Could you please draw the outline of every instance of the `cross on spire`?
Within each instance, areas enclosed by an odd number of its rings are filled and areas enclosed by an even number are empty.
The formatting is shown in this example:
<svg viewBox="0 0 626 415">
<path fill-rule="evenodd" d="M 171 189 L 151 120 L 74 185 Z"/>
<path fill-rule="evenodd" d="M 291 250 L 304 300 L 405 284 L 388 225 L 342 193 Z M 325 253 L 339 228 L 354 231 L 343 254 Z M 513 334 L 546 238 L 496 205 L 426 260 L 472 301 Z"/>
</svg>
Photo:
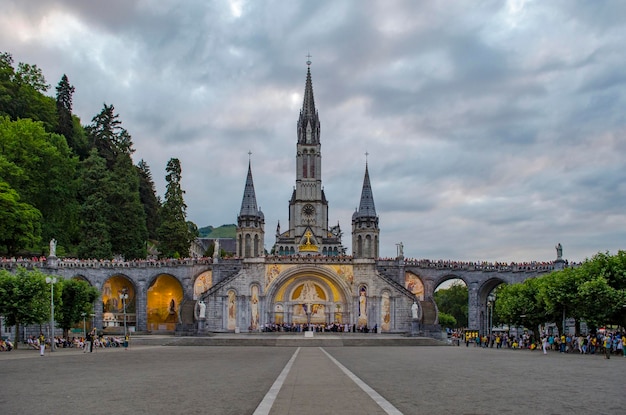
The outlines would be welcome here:
<svg viewBox="0 0 626 415">
<path fill-rule="evenodd" d="M 312 57 L 309 52 L 306 56 L 307 58 L 307 66 L 310 66 L 311 64 L 312 63 L 310 58 Z"/>
</svg>

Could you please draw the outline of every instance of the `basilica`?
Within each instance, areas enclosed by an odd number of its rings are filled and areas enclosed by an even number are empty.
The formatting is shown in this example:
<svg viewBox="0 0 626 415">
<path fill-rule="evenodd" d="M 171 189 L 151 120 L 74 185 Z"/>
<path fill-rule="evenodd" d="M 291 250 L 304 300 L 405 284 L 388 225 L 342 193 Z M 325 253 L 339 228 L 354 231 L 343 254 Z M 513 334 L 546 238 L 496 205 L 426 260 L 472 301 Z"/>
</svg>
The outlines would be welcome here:
<svg viewBox="0 0 626 415">
<path fill-rule="evenodd" d="M 359 206 L 352 216 L 352 252 L 347 252 L 342 242 L 342 232 L 339 225 L 329 226 L 329 204 L 323 189 L 320 120 L 315 104 L 310 66 L 308 62 L 303 102 L 296 128 L 296 182 L 288 207 L 288 226 L 277 225 L 273 247 L 269 253 L 264 252 L 265 232 L 265 217 L 257 205 L 252 170 L 249 162 L 241 208 L 237 219 L 236 246 L 237 266 L 229 267 L 229 260 L 215 256 L 212 270 L 198 277 L 194 285 L 195 315 L 199 332 L 255 332 L 278 326 L 286 327 L 339 326 L 353 330 L 385 332 L 410 332 L 419 321 L 424 288 L 407 288 L 404 272 L 379 260 L 379 223 L 366 162 Z"/>
</svg>

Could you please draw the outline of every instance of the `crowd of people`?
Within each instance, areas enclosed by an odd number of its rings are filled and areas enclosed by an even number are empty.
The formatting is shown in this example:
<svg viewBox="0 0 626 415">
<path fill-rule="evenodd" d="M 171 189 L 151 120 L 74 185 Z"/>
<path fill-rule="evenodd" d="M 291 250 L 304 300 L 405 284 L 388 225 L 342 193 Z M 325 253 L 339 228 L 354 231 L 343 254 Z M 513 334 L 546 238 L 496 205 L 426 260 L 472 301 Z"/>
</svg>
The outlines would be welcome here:
<svg viewBox="0 0 626 415">
<path fill-rule="evenodd" d="M 322 332 L 345 333 L 376 333 L 378 328 L 376 324 L 373 328 L 368 328 L 368 325 L 345 324 L 334 322 L 328 324 L 324 323 L 320 324 L 316 323 L 309 324 L 295 323 L 268 323 L 263 326 L 262 331 L 265 332 L 298 332 L 309 331 Z"/>
<path fill-rule="evenodd" d="M 626 334 L 618 332 L 599 332 L 595 334 L 579 335 L 560 335 L 544 334 L 538 339 L 527 332 L 519 336 L 512 336 L 505 332 L 480 335 L 466 334 L 464 340 L 467 348 L 471 343 L 474 347 L 542 350 L 545 355 L 551 351 L 562 353 L 571 353 L 595 355 L 603 355 L 606 359 L 613 355 L 626 357 L 626 349 L 625 344 Z M 452 335 L 453 342 L 459 344 L 462 333 L 455 331 Z"/>
</svg>

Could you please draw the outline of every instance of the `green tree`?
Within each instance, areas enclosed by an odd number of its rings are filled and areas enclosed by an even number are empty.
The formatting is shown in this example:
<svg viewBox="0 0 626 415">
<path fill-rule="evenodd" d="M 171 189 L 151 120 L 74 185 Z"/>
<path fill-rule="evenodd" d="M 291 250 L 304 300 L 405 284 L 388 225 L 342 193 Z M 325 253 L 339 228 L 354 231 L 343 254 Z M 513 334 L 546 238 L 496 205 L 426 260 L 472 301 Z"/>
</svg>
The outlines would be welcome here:
<svg viewBox="0 0 626 415">
<path fill-rule="evenodd" d="M 146 216 L 140 200 L 139 189 L 139 175 L 132 163 L 131 155 L 134 151 L 131 136 L 121 125 L 119 115 L 115 113 L 113 105 L 108 106 L 104 104 L 102 111 L 92 119 L 92 124 L 86 129 L 90 139 L 98 153 L 106 162 L 107 169 L 110 173 L 109 181 L 103 189 L 102 196 L 106 197 L 106 222 L 108 226 L 108 236 L 113 254 L 122 256 L 127 259 L 145 258 L 147 237 Z M 97 202 L 93 199 L 90 204 L 92 208 Z"/>
<path fill-rule="evenodd" d="M 50 318 L 50 285 L 46 283 L 44 274 L 37 270 L 33 271 L 28 271 L 23 268 L 18 268 L 16 273 L 12 274 L 4 270 L 0 270 L 0 314 L 5 318 L 5 324 L 16 327 L 14 345 L 17 349 L 19 344 L 19 329 L 21 325 L 37 324 L 41 324 Z M 54 290 L 55 294 L 55 303 L 58 299 L 58 290 Z"/>
<path fill-rule="evenodd" d="M 0 247 L 4 246 L 6 251 L 9 256 L 14 255 L 22 249 L 30 246 L 34 246 L 39 243 L 41 231 L 40 225 L 41 219 L 41 214 L 37 209 L 30 205 L 19 201 L 19 195 L 5 182 L 0 179 L 0 221 Z"/>
<path fill-rule="evenodd" d="M 71 245 L 77 237 L 77 226 L 78 204 L 76 198 L 76 175 L 78 160 L 71 152 L 63 136 L 46 132 L 41 123 L 26 119 L 12 121 L 5 117 L 0 117 L 0 159 L 0 175 L 19 195 L 22 202 L 30 204 L 39 210 L 42 216 L 41 227 L 44 242 L 54 238 L 58 240 L 60 245 Z"/>
<path fill-rule="evenodd" d="M 527 327 L 532 330 L 537 339 L 539 335 L 538 326 L 546 322 L 546 315 L 545 306 L 540 297 L 541 282 L 539 278 L 532 278 L 521 283 L 509 285 L 500 285 L 497 290 L 496 295 L 495 310 L 503 321 L 511 325 Z"/>
<path fill-rule="evenodd" d="M 454 316 L 451 315 L 446 313 L 439 312 L 438 316 L 439 324 L 440 324 L 442 328 L 450 328 L 450 329 L 459 327 L 457 321 Z"/>
<path fill-rule="evenodd" d="M 166 169 L 167 173 L 166 178 L 167 183 L 165 199 L 161 211 L 161 216 L 160 225 L 158 230 L 159 242 L 159 249 L 163 257 L 175 257 L 188 255 L 189 249 L 194 236 L 186 219 L 186 206 L 183 198 L 184 192 L 181 187 L 182 170 L 179 159 L 173 158 L 168 161 Z"/>
<path fill-rule="evenodd" d="M 439 289 L 434 294 L 434 298 L 441 315 L 442 312 L 450 315 L 455 319 L 456 324 L 455 328 L 467 327 L 468 323 L 468 292 L 467 287 L 464 283 L 456 282 L 447 289 Z"/>
<path fill-rule="evenodd" d="M 580 273 L 575 269 L 571 268 L 567 268 L 561 271 L 555 271 L 545 276 L 541 277 L 541 286 L 539 296 L 542 302 L 545 306 L 546 317 L 547 321 L 556 323 L 559 333 L 564 333 L 563 322 L 564 318 L 574 318 L 577 322 L 578 327 L 581 318 L 580 311 L 581 299 L 578 290 L 578 286 L 583 282 Z"/>
<path fill-rule="evenodd" d="M 134 152 L 132 140 L 130 135 L 125 129 L 121 127 L 121 122 L 119 119 L 119 114 L 115 114 L 115 110 L 113 105 L 107 106 L 105 102 L 102 111 L 92 119 L 92 124 L 88 126 L 86 130 L 92 145 L 107 162 L 107 168 L 112 169 L 117 160 L 119 154 L 125 154 L 129 156 Z"/>
<path fill-rule="evenodd" d="M 0 54 L 0 115 L 8 115 L 12 121 L 27 118 L 42 122 L 47 132 L 54 132 L 57 123 L 54 99 L 43 94 L 49 87 L 41 70 L 35 65 L 24 63 L 19 63 L 17 69 L 14 68 L 12 55 L 5 52 Z"/>
<path fill-rule="evenodd" d="M 155 187 L 150 169 L 147 163 L 142 159 L 137 166 L 139 177 L 139 190 L 140 198 L 146 217 L 146 225 L 149 239 L 154 240 L 158 238 L 157 232 L 159 223 L 159 213 L 161 206 L 159 198 L 157 197 Z"/>
<path fill-rule="evenodd" d="M 82 200 L 80 230 L 82 236 L 78 248 L 78 257 L 83 258 L 111 259 L 113 255 L 111 240 L 109 234 L 109 226 L 107 213 L 111 208 L 108 202 L 111 192 L 112 182 L 104 158 L 100 157 L 97 150 L 93 149 L 88 158 L 82 162 L 82 170 L 80 195 Z"/>
<path fill-rule="evenodd" d="M 61 300 L 59 306 L 55 308 L 55 320 L 58 326 L 63 329 L 64 338 L 68 336 L 69 329 L 74 325 L 82 320 L 82 313 L 90 314 L 92 312 L 94 303 L 99 296 L 99 292 L 96 288 L 91 286 L 88 282 L 82 280 L 72 279 L 61 281 Z"/>
<path fill-rule="evenodd" d="M 110 209 L 107 215 L 109 226 L 109 234 L 114 254 L 122 256 L 126 259 L 146 258 L 147 253 L 146 249 L 147 233 L 145 212 L 140 200 L 139 189 L 139 176 L 136 169 L 133 165 L 130 156 L 125 154 L 119 154 L 111 174 L 112 187 L 108 202 Z"/>
</svg>

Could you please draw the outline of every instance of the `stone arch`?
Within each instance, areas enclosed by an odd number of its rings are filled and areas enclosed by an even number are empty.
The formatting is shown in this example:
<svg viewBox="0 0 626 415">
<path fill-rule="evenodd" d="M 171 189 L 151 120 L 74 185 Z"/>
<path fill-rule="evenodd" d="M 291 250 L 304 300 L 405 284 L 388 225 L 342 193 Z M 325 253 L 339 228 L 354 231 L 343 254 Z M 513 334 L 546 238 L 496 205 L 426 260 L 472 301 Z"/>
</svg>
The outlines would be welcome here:
<svg viewBox="0 0 626 415">
<path fill-rule="evenodd" d="M 116 273 L 107 278 L 103 284 L 101 293 L 103 313 L 102 316 L 102 322 L 105 330 L 113 332 L 123 332 L 124 323 L 129 331 L 135 331 L 137 324 L 137 305 L 136 303 L 138 294 L 136 285 L 130 277 L 120 273 Z M 121 298 L 121 294 L 126 294 L 128 298 Z"/>
<path fill-rule="evenodd" d="M 80 274 L 75 274 L 71 279 L 79 281 L 83 281 L 88 283 L 90 286 L 94 286 L 93 285 L 89 279 L 85 276 Z"/>
<path fill-rule="evenodd" d="M 479 330 L 481 334 L 490 334 L 492 323 L 493 309 L 495 306 L 495 300 L 492 304 L 488 298 L 489 296 L 499 285 L 508 283 L 504 280 L 497 277 L 493 277 L 482 282 L 478 289 L 478 309 L 476 310 L 479 323 Z"/>
<path fill-rule="evenodd" d="M 311 323 L 330 323 L 334 322 L 343 323 L 349 322 L 351 318 L 351 289 L 347 282 L 328 268 L 308 266 L 287 269 L 273 279 L 266 288 L 267 320 L 270 324 L 281 321 L 287 324 L 303 324 L 307 322 L 308 312 L 311 318 Z M 310 297 L 306 298 L 305 285 L 309 291 L 315 290 Z"/>
<path fill-rule="evenodd" d="M 175 330 L 184 296 L 183 286 L 179 279 L 170 274 L 163 273 L 154 276 L 149 285 L 146 294 L 146 306 L 147 328 L 151 331 L 171 331 Z"/>
</svg>

